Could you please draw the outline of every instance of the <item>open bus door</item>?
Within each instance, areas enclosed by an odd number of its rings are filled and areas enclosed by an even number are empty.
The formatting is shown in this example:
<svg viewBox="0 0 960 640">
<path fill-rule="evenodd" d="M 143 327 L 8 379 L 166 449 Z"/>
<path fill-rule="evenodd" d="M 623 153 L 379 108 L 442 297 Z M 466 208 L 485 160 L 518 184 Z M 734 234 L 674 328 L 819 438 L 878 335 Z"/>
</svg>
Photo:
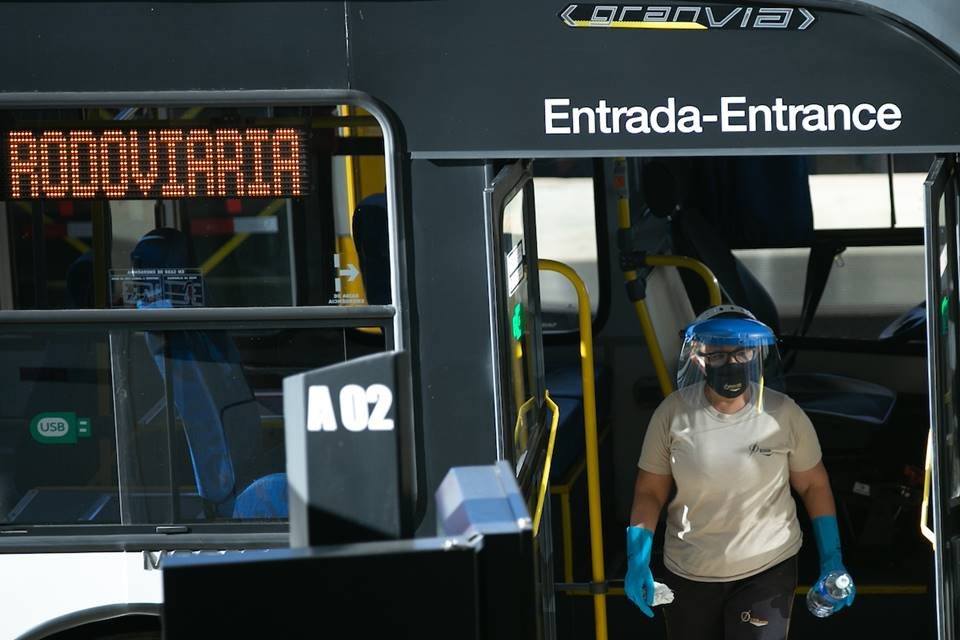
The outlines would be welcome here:
<svg viewBox="0 0 960 640">
<path fill-rule="evenodd" d="M 958 415 L 957 402 L 960 397 L 957 377 L 960 321 L 958 317 L 958 261 L 958 170 L 956 156 L 936 157 L 924 185 L 926 206 L 926 253 L 931 434 L 930 451 L 932 466 L 932 517 L 935 534 L 935 559 L 938 636 L 940 640 L 960 639 L 960 604 L 958 600 L 960 573 L 960 450 L 958 446 Z"/>
<path fill-rule="evenodd" d="M 492 255 L 496 305 L 499 366 L 498 413 L 500 417 L 499 456 L 511 464 L 533 520 L 535 567 L 540 611 L 538 617 L 537 637 L 549 640 L 556 636 L 552 615 L 554 610 L 551 531 L 549 509 L 550 501 L 546 489 L 552 452 L 549 446 L 550 420 L 545 379 L 532 174 L 529 161 L 517 161 L 498 168 L 491 164 L 486 167 L 486 197 L 487 219 L 491 221 L 494 250 Z"/>
</svg>

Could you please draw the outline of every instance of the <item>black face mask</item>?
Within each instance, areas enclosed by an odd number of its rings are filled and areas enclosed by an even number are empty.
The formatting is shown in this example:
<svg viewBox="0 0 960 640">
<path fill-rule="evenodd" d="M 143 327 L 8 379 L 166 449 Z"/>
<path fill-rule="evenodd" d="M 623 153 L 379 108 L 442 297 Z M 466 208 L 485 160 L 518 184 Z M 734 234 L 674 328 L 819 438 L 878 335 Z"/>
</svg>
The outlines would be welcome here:
<svg viewBox="0 0 960 640">
<path fill-rule="evenodd" d="M 748 375 L 746 363 L 728 363 L 719 367 L 706 367 L 705 375 L 707 385 L 717 393 L 726 398 L 735 398 L 746 391 L 748 382 Z"/>
</svg>

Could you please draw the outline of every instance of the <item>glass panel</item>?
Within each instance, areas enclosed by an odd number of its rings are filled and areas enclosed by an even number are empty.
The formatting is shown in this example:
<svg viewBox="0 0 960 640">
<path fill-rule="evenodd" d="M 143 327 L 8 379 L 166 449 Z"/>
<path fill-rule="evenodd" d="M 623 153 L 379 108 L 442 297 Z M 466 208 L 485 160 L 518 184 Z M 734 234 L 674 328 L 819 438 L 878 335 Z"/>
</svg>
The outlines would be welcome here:
<svg viewBox="0 0 960 640">
<path fill-rule="evenodd" d="M 953 183 L 951 179 L 945 193 L 941 195 L 936 207 L 936 216 L 938 228 L 939 282 L 940 297 L 936 302 L 939 313 L 938 330 L 940 334 L 940 346 L 939 373 L 941 397 L 940 427 L 943 431 L 944 450 L 940 453 L 947 467 L 947 488 L 953 501 L 960 497 L 960 452 L 958 448 L 958 415 L 956 403 L 960 395 L 960 385 L 957 376 L 958 291 L 957 286 L 957 213 L 955 208 Z"/>
<path fill-rule="evenodd" d="M 888 155 L 817 156 L 809 158 L 810 170 L 809 182 L 815 229 L 891 228 L 891 200 L 892 198 L 897 228 L 922 227 L 924 222 L 923 181 L 932 158 L 928 155 L 901 154 L 893 156 Z"/>
<path fill-rule="evenodd" d="M 502 212 L 502 236 L 501 241 L 504 279 L 506 288 L 506 306 L 504 310 L 508 348 L 507 359 L 509 387 L 507 391 L 507 415 L 516 418 L 516 424 L 511 426 L 514 461 L 518 473 L 523 466 L 529 446 L 533 444 L 543 392 L 540 340 L 535 303 L 537 296 L 533 287 L 536 281 L 528 276 L 535 267 L 536 253 L 527 241 L 535 235 L 530 232 L 532 213 L 527 211 L 525 194 L 521 190 L 506 203 Z"/>
<path fill-rule="evenodd" d="M 0 490 L 0 523 L 118 522 L 118 513 L 105 508 L 118 497 L 115 441 L 108 336 L 104 329 L 72 333 L 61 331 L 21 331 L 0 329 Z"/>
<path fill-rule="evenodd" d="M 138 525 L 281 519 L 285 496 L 282 381 L 285 376 L 384 350 L 384 337 L 367 329 L 265 328 L 254 330 L 193 329 L 176 331 L 115 329 L 5 330 L 0 336 L 0 480 L 0 523 L 22 525 L 88 523 Z"/>
<path fill-rule="evenodd" d="M 336 108 L 194 108 L 183 110 L 133 108 L 7 111 L 0 132 L 0 154 L 5 162 L 0 183 L 7 240 L 14 272 L 10 305 L 15 309 L 111 308 L 144 306 L 205 307 L 245 307 L 367 304 L 366 288 L 377 291 L 369 303 L 389 305 L 389 270 L 382 133 L 377 126 L 343 128 Z"/>
<path fill-rule="evenodd" d="M 556 260 L 572 267 L 584 281 L 590 298 L 591 312 L 596 316 L 600 294 L 598 269 L 593 162 L 588 159 L 573 160 L 537 160 L 534 164 L 534 185 L 536 206 L 537 252 L 539 258 Z M 544 331 L 573 331 L 578 329 L 576 292 L 566 279 L 558 273 L 541 271 L 539 275 L 542 317 Z"/>
</svg>

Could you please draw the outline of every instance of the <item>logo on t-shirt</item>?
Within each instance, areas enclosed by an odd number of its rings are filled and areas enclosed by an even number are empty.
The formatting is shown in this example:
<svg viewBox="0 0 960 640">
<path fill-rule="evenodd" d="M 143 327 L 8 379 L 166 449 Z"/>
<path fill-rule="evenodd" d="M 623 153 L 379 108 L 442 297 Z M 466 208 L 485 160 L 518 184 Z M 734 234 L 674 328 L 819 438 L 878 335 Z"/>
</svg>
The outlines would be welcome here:
<svg viewBox="0 0 960 640">
<path fill-rule="evenodd" d="M 760 455 L 769 456 L 773 454 L 772 449 L 760 447 L 758 443 L 755 443 L 750 446 L 749 451 L 750 455 Z"/>
</svg>

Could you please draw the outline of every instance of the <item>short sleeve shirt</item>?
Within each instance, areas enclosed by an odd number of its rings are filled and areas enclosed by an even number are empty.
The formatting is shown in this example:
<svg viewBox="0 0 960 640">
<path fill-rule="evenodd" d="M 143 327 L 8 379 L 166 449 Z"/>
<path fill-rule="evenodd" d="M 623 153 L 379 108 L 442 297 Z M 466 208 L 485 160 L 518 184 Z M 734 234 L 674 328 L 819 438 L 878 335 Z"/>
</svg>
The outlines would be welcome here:
<svg viewBox="0 0 960 640">
<path fill-rule="evenodd" d="M 808 471 L 821 460 L 821 449 L 812 423 L 792 399 L 768 388 L 762 392 L 762 412 L 753 401 L 735 414 L 724 414 L 711 407 L 704 394 L 673 394 L 664 400 L 651 417 L 638 465 L 643 471 L 672 476 L 678 491 L 668 507 L 664 558 L 667 569 L 685 578 L 702 581 L 732 581 L 756 574 L 798 553 L 802 540 L 789 480 L 790 471 Z M 691 404 L 691 396 L 700 400 Z M 754 388 L 753 398 L 760 397 Z"/>
</svg>

